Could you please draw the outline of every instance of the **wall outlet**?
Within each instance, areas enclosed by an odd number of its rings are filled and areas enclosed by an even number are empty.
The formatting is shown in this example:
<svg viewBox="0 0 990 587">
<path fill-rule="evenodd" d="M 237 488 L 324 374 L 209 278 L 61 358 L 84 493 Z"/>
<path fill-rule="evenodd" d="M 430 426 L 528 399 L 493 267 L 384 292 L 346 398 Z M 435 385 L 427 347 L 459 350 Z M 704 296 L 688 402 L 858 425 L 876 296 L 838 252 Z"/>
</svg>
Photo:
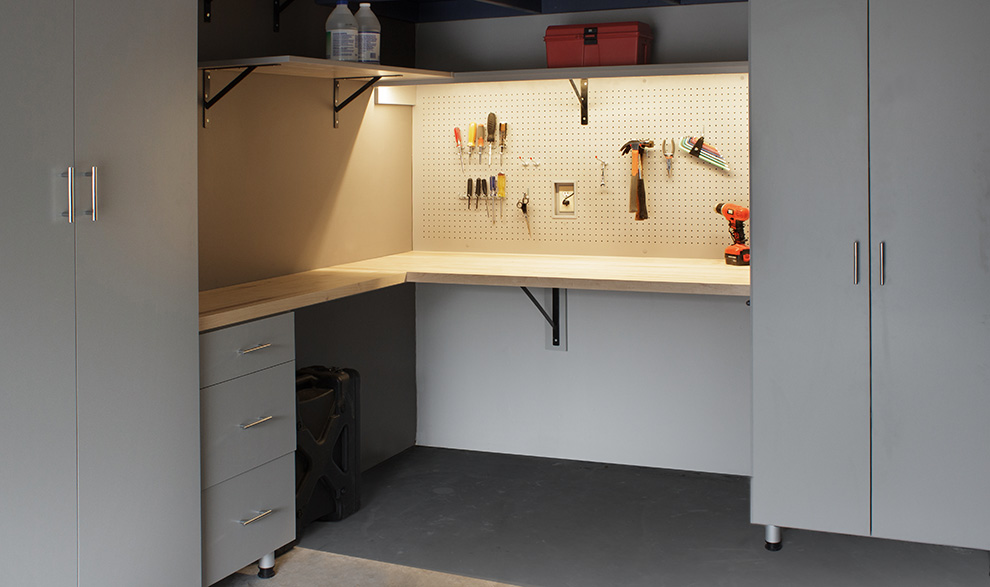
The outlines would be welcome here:
<svg viewBox="0 0 990 587">
<path fill-rule="evenodd" d="M 576 198 L 575 191 L 575 183 L 572 181 L 554 181 L 554 216 L 562 218 L 571 218 L 575 217 Z"/>
</svg>

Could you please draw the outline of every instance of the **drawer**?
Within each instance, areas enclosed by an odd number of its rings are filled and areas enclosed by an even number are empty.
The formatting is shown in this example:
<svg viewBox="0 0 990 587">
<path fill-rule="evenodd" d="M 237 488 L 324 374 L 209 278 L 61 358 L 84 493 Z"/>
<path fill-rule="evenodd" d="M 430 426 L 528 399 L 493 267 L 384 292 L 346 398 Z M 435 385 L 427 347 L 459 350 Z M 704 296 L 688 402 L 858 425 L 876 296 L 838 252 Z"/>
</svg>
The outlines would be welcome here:
<svg viewBox="0 0 990 587">
<path fill-rule="evenodd" d="M 203 585 L 210 585 L 295 539 L 295 468 L 294 454 L 289 454 L 205 490 L 202 495 L 203 539 Z M 270 514 L 251 521 L 269 509 Z"/>
<path fill-rule="evenodd" d="M 294 359 L 294 314 L 289 313 L 228 327 L 200 335 L 200 386 L 204 387 L 289 361 Z"/>
<path fill-rule="evenodd" d="M 296 445 L 295 389 L 295 370 L 293 361 L 204 388 L 200 391 L 201 403 L 202 488 L 206 488 L 293 451 Z"/>
</svg>

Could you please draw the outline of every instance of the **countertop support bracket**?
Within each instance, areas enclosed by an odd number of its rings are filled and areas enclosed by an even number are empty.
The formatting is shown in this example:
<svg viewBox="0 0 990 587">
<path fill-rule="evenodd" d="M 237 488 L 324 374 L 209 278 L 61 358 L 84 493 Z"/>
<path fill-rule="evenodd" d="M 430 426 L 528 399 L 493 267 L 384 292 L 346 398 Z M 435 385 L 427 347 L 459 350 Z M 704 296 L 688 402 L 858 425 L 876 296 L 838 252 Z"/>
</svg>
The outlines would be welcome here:
<svg viewBox="0 0 990 587">
<path fill-rule="evenodd" d="M 283 10 L 291 4 L 295 0 L 274 0 L 273 27 L 274 32 L 280 32 L 280 15 Z"/>
<path fill-rule="evenodd" d="M 203 70 L 203 128 L 207 127 L 209 120 L 207 117 L 207 111 L 228 93 L 232 89 L 242 81 L 255 70 L 257 66 L 248 66 L 215 95 L 211 99 L 210 94 L 210 70 Z"/>
<path fill-rule="evenodd" d="M 581 125 L 588 125 L 588 79 L 583 77 L 580 81 L 580 91 L 577 84 L 575 84 L 573 79 L 568 79 L 581 105 Z"/>
<path fill-rule="evenodd" d="M 339 83 L 341 79 L 364 79 L 362 78 L 334 78 L 333 83 L 333 100 L 334 104 L 333 127 L 338 128 L 339 124 L 338 113 L 356 98 L 372 87 L 376 83 L 383 78 L 381 75 L 372 77 L 356 91 L 343 101 L 339 101 Z"/>
<path fill-rule="evenodd" d="M 552 338 L 551 342 L 554 347 L 559 347 L 561 343 L 560 288 L 552 288 L 551 293 L 551 306 L 549 314 L 534 296 L 527 287 L 521 285 L 521 288 L 540 312 L 549 324 L 552 330 Z"/>
</svg>

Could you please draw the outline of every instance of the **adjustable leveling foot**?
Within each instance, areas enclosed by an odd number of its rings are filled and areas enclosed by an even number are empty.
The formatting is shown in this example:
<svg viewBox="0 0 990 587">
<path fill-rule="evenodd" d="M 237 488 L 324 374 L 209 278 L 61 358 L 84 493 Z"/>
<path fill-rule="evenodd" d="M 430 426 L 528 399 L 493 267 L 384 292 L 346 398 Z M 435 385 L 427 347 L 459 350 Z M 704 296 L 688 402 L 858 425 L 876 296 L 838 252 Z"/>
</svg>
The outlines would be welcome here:
<svg viewBox="0 0 990 587">
<path fill-rule="evenodd" d="M 780 527 L 773 525 L 765 525 L 765 548 L 770 551 L 778 551 L 782 549 L 781 535 L 781 531 Z"/>
</svg>

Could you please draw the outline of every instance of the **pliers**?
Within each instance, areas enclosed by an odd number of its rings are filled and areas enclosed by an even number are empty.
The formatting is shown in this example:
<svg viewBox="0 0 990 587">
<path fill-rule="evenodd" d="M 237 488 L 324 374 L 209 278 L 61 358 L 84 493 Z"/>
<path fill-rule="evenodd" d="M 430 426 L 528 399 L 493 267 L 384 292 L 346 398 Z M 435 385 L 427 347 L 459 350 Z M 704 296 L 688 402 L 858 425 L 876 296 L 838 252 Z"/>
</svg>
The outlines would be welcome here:
<svg viewBox="0 0 990 587">
<path fill-rule="evenodd" d="M 664 139 L 662 148 L 664 157 L 666 158 L 667 169 L 668 177 L 671 177 L 672 173 L 672 165 L 675 149 L 676 143 L 674 139 L 671 139 L 671 149 L 668 153 L 667 148 L 667 139 Z"/>
</svg>

